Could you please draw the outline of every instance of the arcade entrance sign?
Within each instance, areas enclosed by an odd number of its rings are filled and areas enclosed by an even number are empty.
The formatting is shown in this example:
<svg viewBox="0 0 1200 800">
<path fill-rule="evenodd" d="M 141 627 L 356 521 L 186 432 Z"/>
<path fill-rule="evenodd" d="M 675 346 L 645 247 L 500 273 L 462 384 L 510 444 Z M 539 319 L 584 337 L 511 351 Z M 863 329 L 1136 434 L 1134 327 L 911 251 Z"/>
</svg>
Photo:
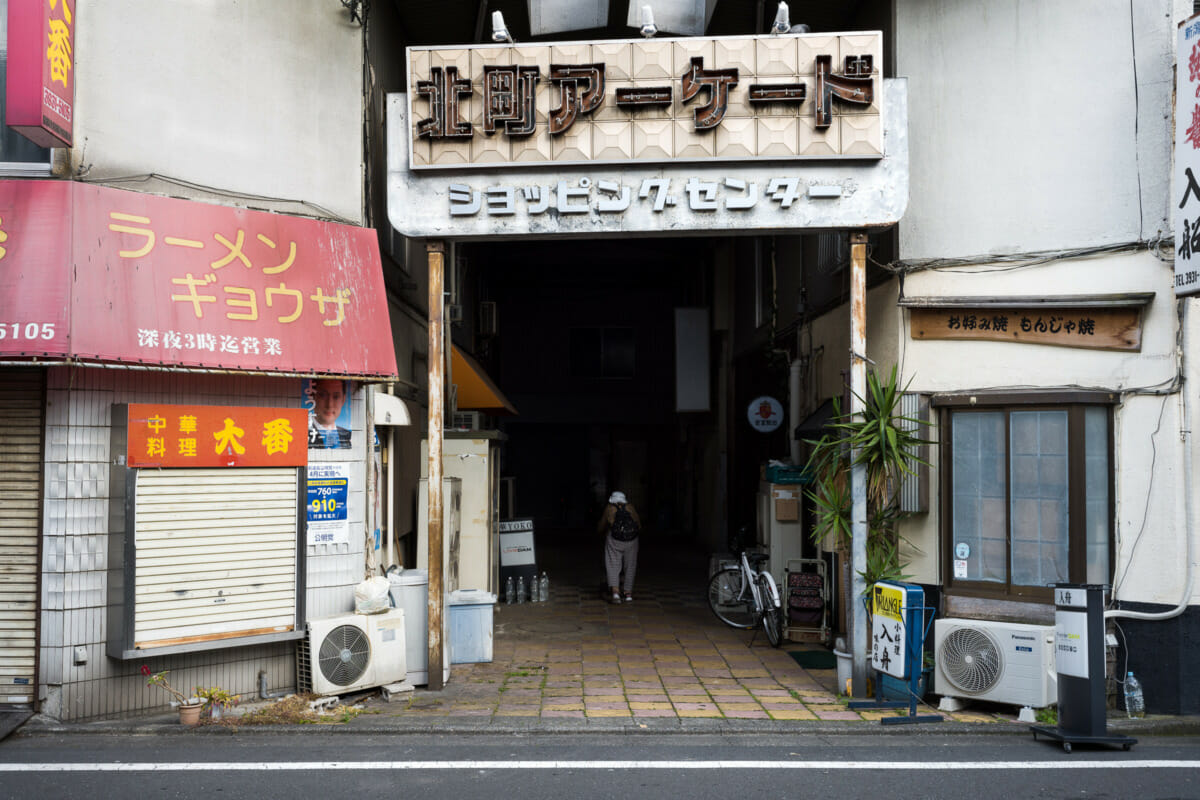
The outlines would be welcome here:
<svg viewBox="0 0 1200 800">
<path fill-rule="evenodd" d="M 907 203 L 907 113 L 904 81 L 882 80 L 881 33 L 861 33 L 587 42 L 521 46 L 500 45 L 408 49 L 410 92 L 389 97 L 389 218 L 398 232 L 411 237 L 442 238 L 585 235 L 591 237 L 637 233 L 673 235 L 724 229 L 759 233 L 886 226 L 898 221 Z"/>
</svg>

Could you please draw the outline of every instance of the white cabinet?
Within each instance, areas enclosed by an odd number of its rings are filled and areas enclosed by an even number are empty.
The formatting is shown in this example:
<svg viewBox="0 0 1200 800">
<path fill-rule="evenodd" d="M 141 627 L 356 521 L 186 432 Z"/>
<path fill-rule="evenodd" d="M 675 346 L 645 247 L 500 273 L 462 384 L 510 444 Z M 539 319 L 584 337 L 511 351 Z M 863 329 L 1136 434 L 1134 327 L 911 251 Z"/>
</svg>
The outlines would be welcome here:
<svg viewBox="0 0 1200 800">
<path fill-rule="evenodd" d="M 503 435 L 494 431 L 446 432 L 443 440 L 443 475 L 447 478 L 457 478 L 461 483 L 461 528 L 457 561 L 458 586 L 446 589 L 473 589 L 497 593 L 498 557 L 499 445 Z M 422 443 L 422 476 L 428 477 L 428 443 L 425 439 Z M 418 566 L 426 548 L 423 535 L 418 538 Z"/>
<path fill-rule="evenodd" d="M 757 542 L 769 555 L 768 567 L 777 584 L 783 585 L 788 560 L 803 558 L 802 496 L 804 487 L 799 484 L 778 484 L 760 481 L 757 508 Z"/>
</svg>

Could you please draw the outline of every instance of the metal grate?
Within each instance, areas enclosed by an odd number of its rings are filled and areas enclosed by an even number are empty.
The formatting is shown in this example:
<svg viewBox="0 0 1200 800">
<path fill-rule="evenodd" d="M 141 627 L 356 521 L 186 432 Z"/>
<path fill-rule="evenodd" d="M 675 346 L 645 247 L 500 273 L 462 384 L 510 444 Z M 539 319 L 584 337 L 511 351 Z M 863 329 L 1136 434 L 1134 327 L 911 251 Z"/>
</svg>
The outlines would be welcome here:
<svg viewBox="0 0 1200 800">
<path fill-rule="evenodd" d="M 321 643 L 318 656 L 318 662 L 321 673 L 328 681 L 337 686 L 349 686 L 361 678 L 370 662 L 371 650 L 369 641 L 364 631 L 356 626 L 350 625 L 341 625 L 329 632 Z"/>
<path fill-rule="evenodd" d="M 945 675 L 952 685 L 965 692 L 975 694 L 989 690 L 997 683 L 1003 670 L 1003 663 L 998 644 L 988 632 L 977 628 L 963 627 L 952 630 L 943 640 L 937 658 Z"/>
</svg>

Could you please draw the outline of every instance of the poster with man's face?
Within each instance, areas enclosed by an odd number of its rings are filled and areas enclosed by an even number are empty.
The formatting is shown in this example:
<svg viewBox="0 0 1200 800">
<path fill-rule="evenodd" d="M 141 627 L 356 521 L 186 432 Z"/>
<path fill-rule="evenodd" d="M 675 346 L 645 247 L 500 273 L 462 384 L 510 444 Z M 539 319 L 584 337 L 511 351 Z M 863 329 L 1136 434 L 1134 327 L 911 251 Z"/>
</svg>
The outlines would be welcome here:
<svg viewBox="0 0 1200 800">
<path fill-rule="evenodd" d="M 349 449 L 352 445 L 352 430 L 349 398 L 351 390 L 350 382 L 336 379 L 305 379 L 303 383 L 303 405 L 309 411 L 308 444 L 309 449 Z"/>
</svg>

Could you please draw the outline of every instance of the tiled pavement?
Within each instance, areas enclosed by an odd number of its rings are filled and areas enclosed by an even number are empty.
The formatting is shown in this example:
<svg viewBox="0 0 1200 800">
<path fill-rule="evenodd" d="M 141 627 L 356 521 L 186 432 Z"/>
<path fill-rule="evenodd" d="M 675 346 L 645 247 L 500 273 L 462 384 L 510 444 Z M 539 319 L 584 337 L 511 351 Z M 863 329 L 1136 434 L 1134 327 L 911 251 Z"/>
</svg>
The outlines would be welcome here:
<svg viewBox="0 0 1200 800">
<path fill-rule="evenodd" d="M 539 559 L 551 577 L 551 602 L 496 606 L 492 663 L 452 665 L 450 680 L 442 691 L 417 690 L 408 701 L 375 706 L 383 715 L 414 719 L 483 717 L 499 723 L 510 718 L 602 718 L 691 720 L 695 719 L 819 721 L 874 721 L 884 716 L 908 714 L 908 710 L 850 711 L 836 692 L 836 671 L 804 669 L 789 655 L 789 651 L 820 646 L 785 642 L 779 650 L 771 647 L 763 634 L 729 628 L 713 617 L 705 596 L 707 557 L 675 547 L 644 544 L 634 603 L 611 605 L 603 597 L 599 543 L 574 534 L 583 546 L 555 546 L 539 543 Z M 999 719 L 994 714 L 968 711 L 943 716 L 965 722 L 990 722 Z M 935 713 L 924 706 L 918 713 Z"/>
</svg>

